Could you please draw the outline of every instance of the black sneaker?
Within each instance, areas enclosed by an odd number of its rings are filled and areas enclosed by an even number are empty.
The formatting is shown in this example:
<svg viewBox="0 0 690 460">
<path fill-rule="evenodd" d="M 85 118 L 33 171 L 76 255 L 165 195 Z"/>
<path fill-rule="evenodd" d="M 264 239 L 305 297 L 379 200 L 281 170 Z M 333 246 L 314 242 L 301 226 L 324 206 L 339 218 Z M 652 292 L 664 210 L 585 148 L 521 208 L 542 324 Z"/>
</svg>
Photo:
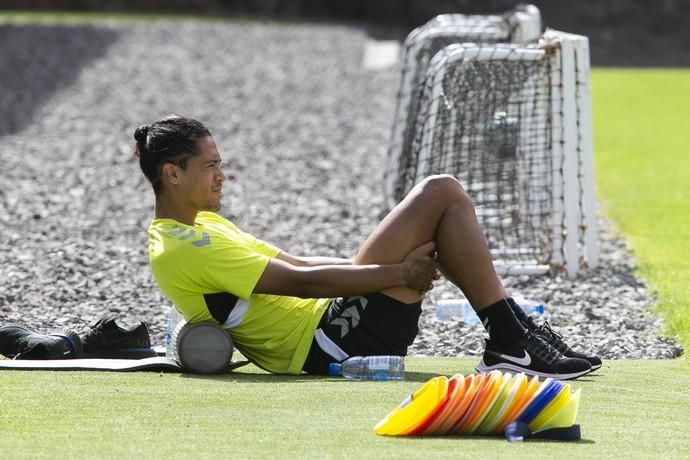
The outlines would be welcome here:
<svg viewBox="0 0 690 460">
<path fill-rule="evenodd" d="M 506 372 L 514 373 L 523 372 L 528 375 L 537 376 L 541 378 L 553 378 L 563 380 L 574 379 L 592 371 L 588 361 L 582 359 L 565 357 L 540 337 L 535 334 L 527 332 L 520 341 L 511 346 L 501 347 L 490 340 L 486 340 L 486 348 L 482 359 L 476 367 L 476 371 L 486 373 L 496 369 Z"/>
<path fill-rule="evenodd" d="M 528 330 L 529 331 L 545 340 L 550 345 L 560 352 L 564 357 L 577 358 L 587 360 L 590 364 L 592 371 L 599 369 L 603 365 L 600 357 L 593 355 L 588 355 L 575 351 L 571 348 L 563 341 L 563 337 L 552 329 L 546 320 L 542 325 L 538 326 L 531 317 L 526 325 Z"/>
<path fill-rule="evenodd" d="M 131 358 L 155 356 L 155 352 L 151 347 L 149 331 L 147 323 L 142 320 L 137 326 L 130 329 L 124 329 L 116 324 L 116 319 L 110 315 L 95 322 L 81 337 L 84 355 L 91 358 Z"/>
<path fill-rule="evenodd" d="M 45 335 L 36 333 L 23 326 L 16 325 L 0 326 L 0 354 L 12 359 L 25 359 L 29 360 L 46 359 L 68 359 L 79 357 L 82 351 L 82 345 L 79 335 L 73 331 L 67 331 L 63 334 L 55 334 Z"/>
</svg>

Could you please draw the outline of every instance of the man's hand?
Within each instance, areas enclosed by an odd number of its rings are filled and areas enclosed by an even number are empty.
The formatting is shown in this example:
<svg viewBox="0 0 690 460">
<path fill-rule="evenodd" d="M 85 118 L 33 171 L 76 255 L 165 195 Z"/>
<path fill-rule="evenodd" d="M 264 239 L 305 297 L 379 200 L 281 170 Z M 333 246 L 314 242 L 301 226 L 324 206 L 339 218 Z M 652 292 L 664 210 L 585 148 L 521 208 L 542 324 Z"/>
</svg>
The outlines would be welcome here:
<svg viewBox="0 0 690 460">
<path fill-rule="evenodd" d="M 404 281 L 409 288 L 414 289 L 421 292 L 425 292 L 433 288 L 433 281 L 439 279 L 438 264 L 434 258 L 435 252 L 435 242 L 431 241 L 420 246 L 409 253 L 403 263 L 403 277 Z"/>
</svg>

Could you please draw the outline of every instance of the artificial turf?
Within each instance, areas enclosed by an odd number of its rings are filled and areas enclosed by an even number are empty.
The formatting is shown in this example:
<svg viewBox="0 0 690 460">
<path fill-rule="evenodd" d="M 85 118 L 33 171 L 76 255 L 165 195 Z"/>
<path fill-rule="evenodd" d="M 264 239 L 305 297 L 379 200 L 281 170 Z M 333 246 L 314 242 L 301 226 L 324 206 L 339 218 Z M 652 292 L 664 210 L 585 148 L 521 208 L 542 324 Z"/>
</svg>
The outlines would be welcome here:
<svg viewBox="0 0 690 460">
<path fill-rule="evenodd" d="M 375 424 L 424 382 L 435 375 L 472 374 L 476 359 L 408 357 L 405 382 L 353 382 L 342 379 L 269 375 L 251 365 L 225 376 L 189 376 L 181 374 L 18 371 L 0 371 L 0 458 L 406 458 L 564 458 L 687 458 L 690 435 L 687 416 L 690 406 L 690 364 L 685 360 L 630 360 L 606 361 L 601 369 L 572 383 L 583 392 L 578 419 L 584 438 L 578 442 L 531 441 L 510 444 L 501 437 L 464 436 L 401 438 L 379 437 L 372 431 Z"/>
</svg>

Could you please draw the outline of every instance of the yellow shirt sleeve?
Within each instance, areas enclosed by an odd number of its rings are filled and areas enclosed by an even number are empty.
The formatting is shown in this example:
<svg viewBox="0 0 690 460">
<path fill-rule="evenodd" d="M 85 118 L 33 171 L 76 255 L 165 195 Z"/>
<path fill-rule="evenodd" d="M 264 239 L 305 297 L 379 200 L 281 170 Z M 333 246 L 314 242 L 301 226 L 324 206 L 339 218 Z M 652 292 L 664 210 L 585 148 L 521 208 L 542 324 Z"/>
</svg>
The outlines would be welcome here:
<svg viewBox="0 0 690 460">
<path fill-rule="evenodd" d="M 248 299 L 266 267 L 272 256 L 260 251 L 258 246 L 239 242 L 226 242 L 208 253 L 201 276 L 208 284 L 217 288 L 219 292 L 228 292 L 244 299 Z"/>
<path fill-rule="evenodd" d="M 243 236 L 249 244 L 253 246 L 255 250 L 270 257 L 276 257 L 280 253 L 280 249 L 276 247 L 271 244 L 256 238 L 252 235 L 247 233 L 242 232 Z"/>
</svg>

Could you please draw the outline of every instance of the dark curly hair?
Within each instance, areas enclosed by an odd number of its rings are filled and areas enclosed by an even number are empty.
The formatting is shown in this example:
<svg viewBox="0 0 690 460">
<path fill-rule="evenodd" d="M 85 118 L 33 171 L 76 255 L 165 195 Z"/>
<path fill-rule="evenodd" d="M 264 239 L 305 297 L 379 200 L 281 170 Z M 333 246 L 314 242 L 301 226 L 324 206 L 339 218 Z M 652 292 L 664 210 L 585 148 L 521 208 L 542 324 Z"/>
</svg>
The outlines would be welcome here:
<svg viewBox="0 0 690 460">
<path fill-rule="evenodd" d="M 208 128 L 202 123 L 194 119 L 171 115 L 156 121 L 148 125 L 142 125 L 135 130 L 134 137 L 136 144 L 134 153 L 139 159 L 141 170 L 150 182 L 156 195 L 162 191 L 161 171 L 162 167 L 165 163 L 172 163 L 184 169 L 189 158 L 198 154 L 197 140 L 210 134 Z"/>
</svg>

